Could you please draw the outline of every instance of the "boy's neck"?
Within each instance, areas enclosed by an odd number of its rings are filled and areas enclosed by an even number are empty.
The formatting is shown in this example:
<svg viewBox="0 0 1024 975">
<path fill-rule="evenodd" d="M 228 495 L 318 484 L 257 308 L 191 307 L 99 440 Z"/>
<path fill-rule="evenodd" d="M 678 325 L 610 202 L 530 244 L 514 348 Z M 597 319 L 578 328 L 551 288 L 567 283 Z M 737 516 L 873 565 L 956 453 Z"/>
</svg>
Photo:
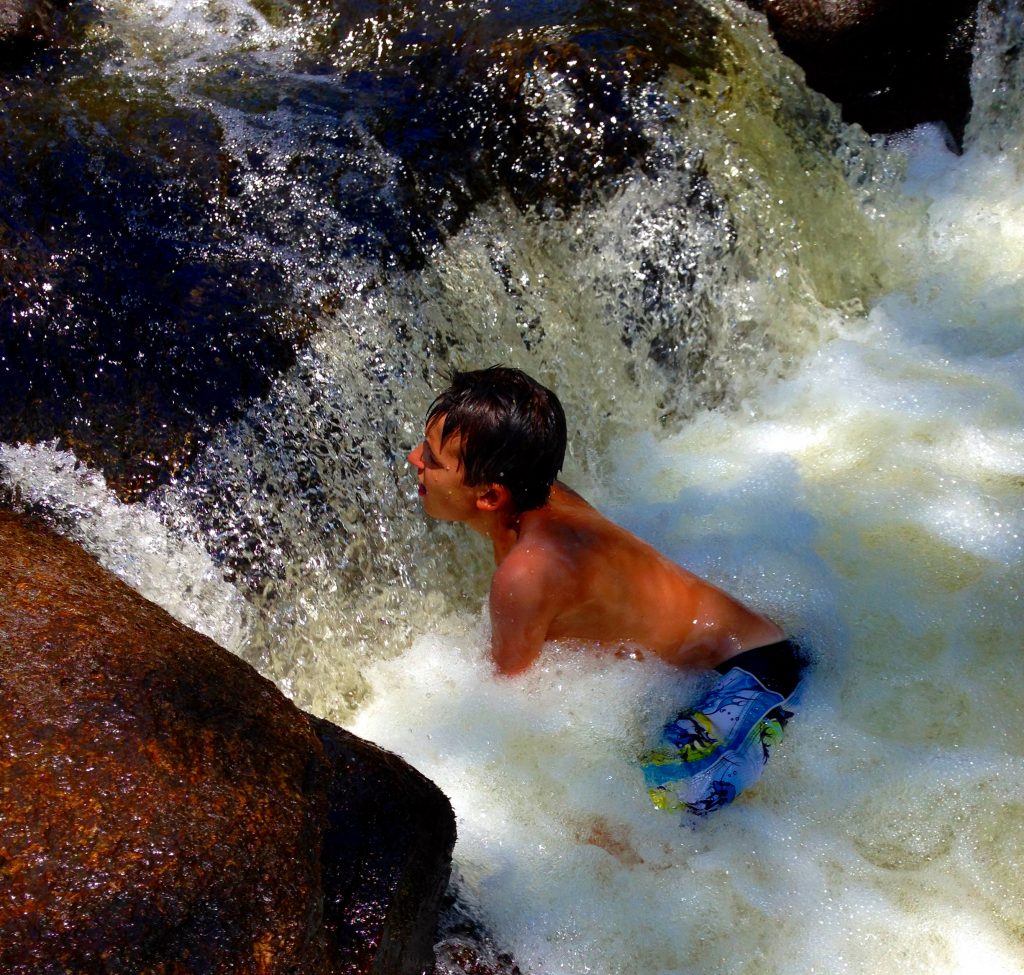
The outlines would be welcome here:
<svg viewBox="0 0 1024 975">
<path fill-rule="evenodd" d="M 519 541 L 525 521 L 539 515 L 543 518 L 545 514 L 550 514 L 553 507 L 560 508 L 567 503 L 571 505 L 580 504 L 587 506 L 585 500 L 559 481 L 556 481 L 546 502 L 541 507 L 522 512 L 509 505 L 491 512 L 470 523 L 470 527 L 491 540 L 496 565 L 500 565 Z"/>
<path fill-rule="evenodd" d="M 491 541 L 496 565 L 500 564 L 519 540 L 521 528 L 522 513 L 511 509 L 505 509 L 491 513 L 488 517 L 471 524 L 473 529 L 486 537 Z"/>
<path fill-rule="evenodd" d="M 489 538 L 492 543 L 496 565 L 500 565 L 519 541 L 526 522 L 538 518 L 543 519 L 554 514 L 554 509 L 562 510 L 565 506 L 582 505 L 589 507 L 582 497 L 559 481 L 555 481 L 547 500 L 542 506 L 523 512 L 510 507 L 501 509 L 493 513 L 490 519 L 473 525 L 474 529 Z"/>
<path fill-rule="evenodd" d="M 511 517 L 507 518 L 501 526 L 491 537 L 496 565 L 500 565 L 518 542 L 521 534 L 521 525 L 522 515 L 516 511 Z"/>
</svg>

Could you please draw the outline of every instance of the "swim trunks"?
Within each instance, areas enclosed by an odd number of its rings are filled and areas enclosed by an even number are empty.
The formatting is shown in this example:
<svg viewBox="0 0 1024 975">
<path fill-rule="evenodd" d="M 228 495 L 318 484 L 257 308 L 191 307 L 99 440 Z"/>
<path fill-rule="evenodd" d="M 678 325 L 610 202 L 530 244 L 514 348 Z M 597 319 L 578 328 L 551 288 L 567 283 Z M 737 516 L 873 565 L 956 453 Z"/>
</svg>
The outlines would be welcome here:
<svg viewBox="0 0 1024 975">
<path fill-rule="evenodd" d="M 692 707 L 684 710 L 664 726 L 659 744 L 640 758 L 650 801 L 659 809 L 704 815 L 729 803 L 758 780 L 773 748 L 783 738 L 783 729 L 794 712 L 788 708 L 808 662 L 799 648 L 791 639 L 738 654 L 715 668 L 724 676 Z"/>
</svg>

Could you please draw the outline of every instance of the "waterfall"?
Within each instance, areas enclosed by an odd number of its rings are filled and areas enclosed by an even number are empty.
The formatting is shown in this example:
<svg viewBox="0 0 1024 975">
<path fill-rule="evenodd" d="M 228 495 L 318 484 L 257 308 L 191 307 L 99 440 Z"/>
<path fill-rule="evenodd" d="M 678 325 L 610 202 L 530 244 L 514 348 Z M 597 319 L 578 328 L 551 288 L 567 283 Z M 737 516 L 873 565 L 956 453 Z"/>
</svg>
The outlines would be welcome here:
<svg viewBox="0 0 1024 975">
<path fill-rule="evenodd" d="M 208 241 L 193 256 L 225 271 L 238 304 L 211 304 L 210 321 L 240 308 L 239 343 L 253 333 L 297 352 L 227 358 L 250 378 L 226 391 L 205 427 L 201 445 L 143 500 L 121 500 L 75 452 L 54 444 L 0 444 L 0 500 L 46 516 L 147 596 L 249 660 L 301 705 L 403 755 L 451 796 L 458 820 L 457 873 L 465 900 L 525 973 L 740 972 L 1009 973 L 1021 970 L 1024 734 L 1019 671 L 1024 402 L 1024 183 L 1021 168 L 1020 4 L 982 4 L 966 150 L 956 156 L 935 126 L 881 140 L 849 125 L 778 51 L 761 17 L 725 0 L 669 10 L 653 4 L 389 7 L 164 0 L 145 6 L 111 1 L 102 21 L 84 23 L 83 59 L 60 70 L 68 125 L 136 128 L 104 107 L 114 95 L 181 120 L 181 141 L 167 151 L 186 171 L 168 224 Z M 462 529 L 423 522 L 406 458 L 446 368 L 517 364 L 556 390 L 566 406 L 571 442 L 563 479 L 618 522 L 808 640 L 816 660 L 799 712 L 756 791 L 693 828 L 648 806 L 635 757 L 668 714 L 706 681 L 645 659 L 553 644 L 523 678 L 499 681 L 487 660 L 489 551 Z M 585 841 L 596 822 L 621 841 L 620 856 Z M 217 132 L 222 162 L 212 169 L 200 150 Z M 174 333 L 154 298 L 151 327 Z M 189 354 L 203 367 L 205 332 Z M 201 415 L 198 393 L 181 415 Z"/>
</svg>

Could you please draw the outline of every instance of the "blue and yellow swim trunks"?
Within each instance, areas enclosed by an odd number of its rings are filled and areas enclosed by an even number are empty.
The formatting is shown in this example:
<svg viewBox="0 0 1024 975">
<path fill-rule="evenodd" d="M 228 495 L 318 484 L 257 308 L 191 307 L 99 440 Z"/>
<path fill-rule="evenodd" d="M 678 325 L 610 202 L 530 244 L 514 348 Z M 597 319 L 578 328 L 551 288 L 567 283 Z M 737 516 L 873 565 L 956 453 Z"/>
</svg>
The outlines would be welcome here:
<svg viewBox="0 0 1024 975">
<path fill-rule="evenodd" d="M 684 710 L 664 726 L 659 743 L 640 759 L 650 800 L 658 809 L 704 815 L 732 801 L 759 778 L 774 746 L 782 739 L 784 727 L 793 713 L 789 706 L 808 662 L 799 648 L 791 639 L 741 653 L 715 668 L 724 676 L 692 707 Z"/>
</svg>

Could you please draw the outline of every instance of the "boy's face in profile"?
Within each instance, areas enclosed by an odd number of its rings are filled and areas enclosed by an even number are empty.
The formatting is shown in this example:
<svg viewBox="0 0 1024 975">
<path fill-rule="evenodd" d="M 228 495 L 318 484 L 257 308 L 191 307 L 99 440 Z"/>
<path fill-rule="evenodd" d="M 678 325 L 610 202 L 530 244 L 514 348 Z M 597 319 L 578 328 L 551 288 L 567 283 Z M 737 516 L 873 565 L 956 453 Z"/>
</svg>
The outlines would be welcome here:
<svg viewBox="0 0 1024 975">
<path fill-rule="evenodd" d="M 420 495 L 424 511 L 432 517 L 448 521 L 466 521 L 477 513 L 476 501 L 480 491 L 464 483 L 464 468 L 460 459 L 461 436 L 454 433 L 442 446 L 441 437 L 445 416 L 437 417 L 427 425 L 424 438 L 408 455 L 408 461 L 417 471 Z"/>
</svg>

